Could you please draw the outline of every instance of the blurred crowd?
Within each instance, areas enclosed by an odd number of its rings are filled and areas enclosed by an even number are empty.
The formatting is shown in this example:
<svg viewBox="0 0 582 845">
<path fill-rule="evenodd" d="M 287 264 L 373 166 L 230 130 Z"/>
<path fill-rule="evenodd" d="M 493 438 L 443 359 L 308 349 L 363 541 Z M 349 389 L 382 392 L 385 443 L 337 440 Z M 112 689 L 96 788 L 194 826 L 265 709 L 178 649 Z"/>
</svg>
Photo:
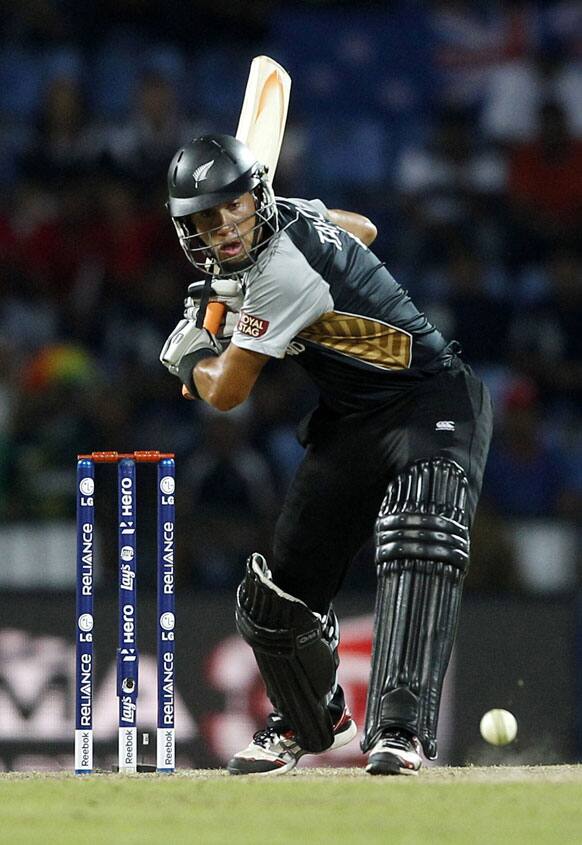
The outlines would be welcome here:
<svg viewBox="0 0 582 845">
<path fill-rule="evenodd" d="M 2 3 L 0 32 L 0 523 L 70 519 L 74 510 L 74 459 L 78 451 L 157 449 L 177 452 L 180 526 L 179 574 L 183 583 L 211 589 L 238 583 L 243 557 L 254 548 L 268 552 L 269 538 L 287 484 L 301 456 L 294 428 L 316 399 L 314 391 L 292 361 L 269 364 L 252 399 L 226 415 L 180 399 L 178 385 L 157 362 L 162 343 L 180 316 L 186 287 L 193 278 L 165 209 L 165 173 L 176 147 L 203 131 L 234 132 L 251 56 L 263 52 L 277 57 L 294 77 L 290 120 L 275 188 L 280 195 L 319 197 L 330 207 L 345 207 L 369 215 L 381 230 L 374 250 L 447 337 L 459 339 L 466 358 L 487 381 L 495 398 L 497 425 L 474 542 L 473 586 L 520 588 L 503 524 L 509 519 L 555 519 L 574 526 L 582 501 L 582 9 L 577 2 L 426 2 L 342 3 L 274 2 L 191 4 L 130 0 L 82 4 L 61 0 Z M 353 586 L 374 583 L 368 548 L 354 566 Z"/>
</svg>

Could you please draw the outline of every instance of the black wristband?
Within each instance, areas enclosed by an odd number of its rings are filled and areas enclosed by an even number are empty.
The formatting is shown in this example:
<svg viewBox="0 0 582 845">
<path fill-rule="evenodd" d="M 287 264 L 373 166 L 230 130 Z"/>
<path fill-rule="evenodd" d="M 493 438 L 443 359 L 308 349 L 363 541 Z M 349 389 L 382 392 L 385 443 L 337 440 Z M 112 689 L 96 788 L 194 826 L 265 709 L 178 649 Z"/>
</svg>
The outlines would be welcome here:
<svg viewBox="0 0 582 845">
<path fill-rule="evenodd" d="M 201 398 L 194 382 L 193 375 L 193 370 L 199 361 L 211 357 L 218 357 L 218 353 L 213 349 L 209 347 L 204 347 L 186 355 L 182 358 L 178 367 L 178 377 L 187 388 L 192 395 L 197 399 Z"/>
</svg>

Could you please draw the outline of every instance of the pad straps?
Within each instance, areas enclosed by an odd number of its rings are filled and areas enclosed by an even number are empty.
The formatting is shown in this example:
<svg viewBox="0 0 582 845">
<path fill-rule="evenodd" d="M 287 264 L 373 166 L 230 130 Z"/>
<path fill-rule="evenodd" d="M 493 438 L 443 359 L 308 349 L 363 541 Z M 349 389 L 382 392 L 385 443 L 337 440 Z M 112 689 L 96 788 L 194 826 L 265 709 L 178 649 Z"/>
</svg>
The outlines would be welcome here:
<svg viewBox="0 0 582 845">
<path fill-rule="evenodd" d="M 332 638 L 333 624 L 329 625 L 331 617 L 324 619 L 326 631 L 321 619 L 300 600 L 286 593 L 275 585 L 262 555 L 254 554 L 248 561 L 245 576 L 237 592 L 236 623 L 240 633 L 253 650 L 270 699 L 276 709 L 293 727 L 299 744 L 306 751 L 318 753 L 330 747 L 333 741 L 333 726 L 328 704 L 335 687 L 337 663 L 337 649 Z"/>
<path fill-rule="evenodd" d="M 437 756 L 436 732 L 442 687 L 456 631 L 464 576 L 469 562 L 469 538 L 465 512 L 467 481 L 463 468 L 448 459 L 438 458 L 412 464 L 390 484 L 378 518 L 376 531 L 378 584 L 375 615 L 374 640 L 363 749 L 368 751 L 386 728 L 402 728 L 418 737 L 428 758 Z"/>
</svg>

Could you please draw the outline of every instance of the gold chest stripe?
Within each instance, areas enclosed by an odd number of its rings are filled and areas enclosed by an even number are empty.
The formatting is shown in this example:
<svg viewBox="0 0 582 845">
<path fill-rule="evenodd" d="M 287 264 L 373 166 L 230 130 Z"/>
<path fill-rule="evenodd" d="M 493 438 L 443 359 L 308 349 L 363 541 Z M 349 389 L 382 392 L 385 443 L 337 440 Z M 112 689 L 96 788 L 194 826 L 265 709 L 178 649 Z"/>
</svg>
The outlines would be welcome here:
<svg viewBox="0 0 582 845">
<path fill-rule="evenodd" d="M 299 336 L 365 362 L 387 369 L 401 369 L 410 367 L 412 344 L 412 338 L 410 334 L 402 330 L 366 317 L 341 313 L 333 311 L 327 313 L 316 322 L 302 331 Z"/>
</svg>

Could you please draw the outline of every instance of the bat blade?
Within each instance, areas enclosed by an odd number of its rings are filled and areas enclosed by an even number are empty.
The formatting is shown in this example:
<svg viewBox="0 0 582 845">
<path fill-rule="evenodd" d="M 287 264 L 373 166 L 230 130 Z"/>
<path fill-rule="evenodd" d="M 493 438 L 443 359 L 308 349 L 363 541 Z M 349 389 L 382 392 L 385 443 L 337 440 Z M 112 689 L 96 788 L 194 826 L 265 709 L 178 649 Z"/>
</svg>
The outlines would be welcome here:
<svg viewBox="0 0 582 845">
<path fill-rule="evenodd" d="M 253 152 L 259 162 L 267 167 L 267 178 L 272 183 L 277 166 L 285 129 L 290 95 L 291 79 L 286 70 L 274 60 L 266 56 L 257 56 L 252 61 L 237 130 L 236 138 L 247 145 Z M 220 303 L 209 302 L 204 312 L 204 327 L 215 334 L 219 331 L 225 312 L 225 307 Z"/>
<path fill-rule="evenodd" d="M 268 168 L 268 179 L 272 182 L 275 174 L 285 130 L 290 94 L 291 78 L 282 66 L 268 56 L 257 56 L 252 61 L 244 99 L 236 135 L 237 139 L 246 144 L 254 153 L 257 159 Z"/>
</svg>

